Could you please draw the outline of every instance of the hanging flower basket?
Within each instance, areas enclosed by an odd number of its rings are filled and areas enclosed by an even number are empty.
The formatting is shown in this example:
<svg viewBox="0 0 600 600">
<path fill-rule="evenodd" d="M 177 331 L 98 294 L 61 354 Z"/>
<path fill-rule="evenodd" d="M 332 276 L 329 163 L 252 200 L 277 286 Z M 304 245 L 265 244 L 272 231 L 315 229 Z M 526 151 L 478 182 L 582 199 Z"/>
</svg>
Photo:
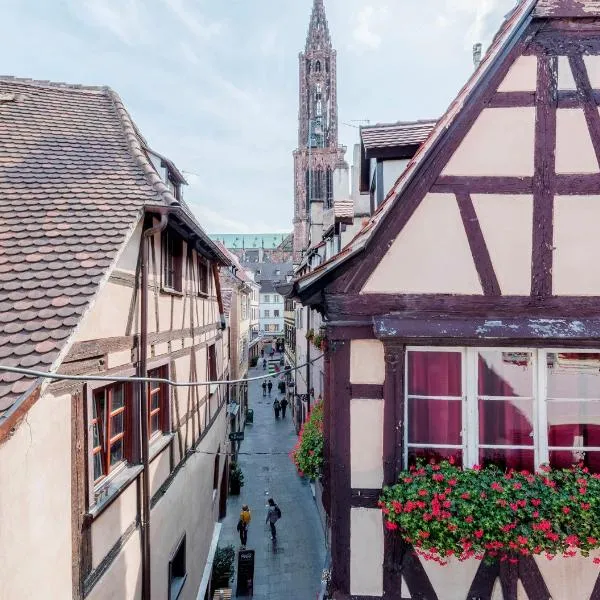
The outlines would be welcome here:
<svg viewBox="0 0 600 600">
<path fill-rule="evenodd" d="M 591 473 L 581 465 L 565 470 L 552 470 L 545 466 L 537 473 L 510 471 L 506 473 L 495 467 L 461 469 L 452 459 L 437 464 L 420 464 L 400 474 L 398 484 L 384 489 L 379 502 L 387 529 L 398 532 L 425 559 L 444 565 L 452 558 L 462 561 L 470 558 L 516 562 L 522 557 L 542 555 L 548 558 L 559 557 L 589 556 L 589 552 L 600 547 L 600 475 Z M 600 558 L 596 557 L 593 562 L 599 564 Z"/>
<path fill-rule="evenodd" d="M 301 428 L 297 442 L 290 455 L 300 475 L 305 476 L 311 479 L 317 479 L 321 476 L 323 464 L 323 403 L 322 401 L 315 404 L 306 421 Z"/>
</svg>

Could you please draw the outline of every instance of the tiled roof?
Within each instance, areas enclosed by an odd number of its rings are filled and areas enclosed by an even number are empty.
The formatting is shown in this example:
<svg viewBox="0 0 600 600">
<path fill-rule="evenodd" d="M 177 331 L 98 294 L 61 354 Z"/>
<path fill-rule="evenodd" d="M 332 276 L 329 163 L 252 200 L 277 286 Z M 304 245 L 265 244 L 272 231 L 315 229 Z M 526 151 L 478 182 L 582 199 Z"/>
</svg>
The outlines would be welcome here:
<svg viewBox="0 0 600 600">
<path fill-rule="evenodd" d="M 145 204 L 170 205 L 175 200 L 150 163 L 144 151 L 145 144 L 118 96 L 108 88 L 73 86 L 5 77 L 0 77 L 0 364 L 45 371 L 57 367 L 66 351 L 67 340 L 73 332 L 122 246 L 141 215 L 141 209 Z M 0 424 L 20 398 L 25 397 L 40 383 L 17 374 L 0 372 Z"/>
<path fill-rule="evenodd" d="M 233 288 L 227 288 L 222 290 L 222 295 L 223 307 L 225 315 L 229 316 L 230 314 L 232 300 L 233 292 Z"/>
<path fill-rule="evenodd" d="M 402 146 L 418 145 L 424 142 L 435 127 L 436 120 L 421 120 L 412 122 L 400 122 L 385 124 L 379 124 L 360 127 L 361 139 L 365 149 L 386 148 Z"/>
<path fill-rule="evenodd" d="M 354 219 L 354 203 L 352 199 L 347 199 L 341 200 L 335 200 L 333 206 L 335 219 L 337 220 Z"/>
</svg>

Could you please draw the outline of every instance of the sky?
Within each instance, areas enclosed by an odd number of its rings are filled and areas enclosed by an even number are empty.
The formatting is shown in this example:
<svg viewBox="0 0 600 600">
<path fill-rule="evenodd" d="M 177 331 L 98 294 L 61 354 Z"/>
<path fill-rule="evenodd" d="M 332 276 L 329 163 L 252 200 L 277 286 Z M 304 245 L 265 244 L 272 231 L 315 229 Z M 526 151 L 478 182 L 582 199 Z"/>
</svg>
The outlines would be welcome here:
<svg viewBox="0 0 600 600">
<path fill-rule="evenodd" d="M 189 181 L 183 195 L 208 233 L 258 233 L 291 231 L 293 212 L 293 151 L 297 144 L 298 86 L 298 53 L 304 49 L 313 0 L 23 0 L 0 0 L 0 74 L 80 84 L 109 85 L 119 94 L 151 148 L 172 159 Z M 351 148 L 358 140 L 358 124 L 440 117 L 472 72 L 472 44 L 479 41 L 487 45 L 516 0 L 324 0 L 330 31 L 338 56 L 338 105 L 340 143 L 348 147 L 347 162 L 351 162 Z"/>
</svg>

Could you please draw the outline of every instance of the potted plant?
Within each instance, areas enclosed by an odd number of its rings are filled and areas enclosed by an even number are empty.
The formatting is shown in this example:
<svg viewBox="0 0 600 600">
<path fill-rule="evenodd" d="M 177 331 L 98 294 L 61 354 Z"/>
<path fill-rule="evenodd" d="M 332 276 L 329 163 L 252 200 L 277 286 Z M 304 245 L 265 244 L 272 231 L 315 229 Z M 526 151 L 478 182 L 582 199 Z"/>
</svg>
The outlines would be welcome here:
<svg viewBox="0 0 600 600">
<path fill-rule="evenodd" d="M 222 547 L 218 547 L 214 556 L 212 572 L 212 585 L 211 598 L 214 594 L 215 590 L 223 588 L 228 588 L 234 573 L 235 551 L 232 545 Z"/>
<path fill-rule="evenodd" d="M 229 491 L 231 495 L 239 495 L 241 488 L 244 484 L 244 477 L 241 469 L 236 462 L 232 462 L 229 473 Z"/>
<path fill-rule="evenodd" d="M 316 480 L 321 476 L 324 458 L 323 453 L 323 403 L 322 401 L 315 404 L 306 421 L 303 425 L 300 431 L 298 440 L 294 448 L 291 453 L 291 457 L 300 475 Z"/>
<path fill-rule="evenodd" d="M 314 346 L 319 349 L 321 348 L 322 340 L 323 342 L 323 337 L 319 334 L 315 334 L 312 341 L 313 341 Z"/>
<path fill-rule="evenodd" d="M 306 338 L 307 340 L 311 340 L 314 338 L 315 332 L 314 334 L 314 329 L 311 328 L 306 334 Z"/>
</svg>

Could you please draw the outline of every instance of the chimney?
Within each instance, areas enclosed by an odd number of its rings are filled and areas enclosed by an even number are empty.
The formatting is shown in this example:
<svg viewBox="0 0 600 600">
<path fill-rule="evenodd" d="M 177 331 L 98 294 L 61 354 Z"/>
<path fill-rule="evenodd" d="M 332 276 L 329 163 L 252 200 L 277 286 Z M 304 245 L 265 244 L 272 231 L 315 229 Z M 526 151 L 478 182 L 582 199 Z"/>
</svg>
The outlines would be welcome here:
<svg viewBox="0 0 600 600">
<path fill-rule="evenodd" d="M 478 68 L 481 61 L 482 55 L 482 45 L 481 43 L 477 43 L 473 45 L 473 63 L 476 70 Z"/>
</svg>

